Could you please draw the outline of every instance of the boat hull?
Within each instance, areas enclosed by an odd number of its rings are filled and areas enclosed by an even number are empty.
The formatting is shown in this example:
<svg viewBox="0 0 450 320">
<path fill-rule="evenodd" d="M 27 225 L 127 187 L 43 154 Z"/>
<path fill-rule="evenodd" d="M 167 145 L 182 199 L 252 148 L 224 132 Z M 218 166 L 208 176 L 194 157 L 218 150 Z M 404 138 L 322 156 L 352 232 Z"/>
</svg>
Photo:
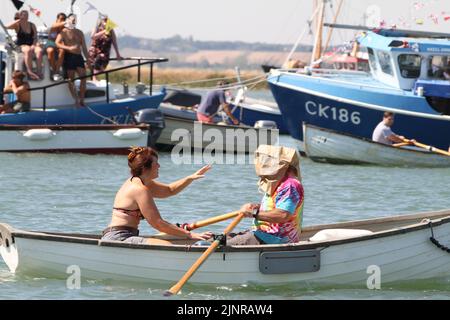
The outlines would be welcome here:
<svg viewBox="0 0 450 320">
<path fill-rule="evenodd" d="M 30 112 L 15 114 L 0 115 L 0 124 L 19 125 L 71 125 L 78 124 L 82 125 L 93 124 L 125 124 L 132 123 L 132 117 L 131 112 L 136 112 L 140 110 L 149 108 L 154 109 L 158 108 L 166 93 L 162 92 L 151 96 L 146 95 L 136 96 L 131 98 L 119 99 L 115 100 L 108 104 L 104 103 L 90 105 L 89 108 L 81 108 L 69 107 L 48 109 L 47 111 L 40 111 L 34 110 Z"/>
<path fill-rule="evenodd" d="M 369 164 L 387 166 L 433 167 L 450 167 L 450 157 L 436 154 L 430 152 L 403 148 L 397 148 L 377 143 L 352 136 L 338 133 L 337 132 L 305 124 L 303 125 L 305 151 L 308 157 L 317 162 L 326 162 L 338 164 Z"/>
<path fill-rule="evenodd" d="M 269 286 L 298 285 L 310 287 L 335 285 L 366 287 L 372 275 L 373 270 L 379 270 L 381 285 L 394 282 L 445 277 L 450 275 L 450 255 L 430 242 L 430 221 L 433 225 L 434 237 L 443 245 L 450 246 L 450 210 L 436 213 L 421 214 L 408 217 L 380 219 L 378 228 L 375 220 L 306 228 L 304 232 L 310 234 L 324 228 L 372 228 L 374 235 L 330 241 L 314 242 L 304 241 L 296 245 L 280 246 L 230 247 L 219 249 L 205 262 L 190 280 L 191 284 L 230 285 L 255 284 Z M 67 279 L 71 274 L 70 267 L 79 268 L 82 279 L 106 279 L 145 282 L 157 282 L 172 283 L 178 281 L 181 277 L 200 256 L 207 247 L 193 247 L 189 245 L 134 245 L 115 242 L 103 242 L 94 236 L 69 235 L 26 232 L 15 230 L 5 224 L 0 224 L 1 241 L 0 252 L 11 272 L 19 274 L 27 274 L 55 278 Z M 261 267 L 261 258 L 263 254 L 309 253 L 313 250 L 320 255 L 320 266 L 315 266 L 317 271 L 268 273 Z M 281 263 L 287 263 L 285 258 Z"/>
<path fill-rule="evenodd" d="M 65 126 L 6 126 L 4 125 L 0 127 L 0 152 L 22 153 L 27 152 L 56 153 L 112 154 L 128 154 L 131 146 L 150 146 L 152 142 L 150 132 L 149 134 L 150 127 L 145 125 L 138 126 L 120 125 L 87 125 Z"/>
<path fill-rule="evenodd" d="M 301 75 L 282 75 L 276 76 L 270 76 L 268 80 L 275 99 L 283 115 L 283 119 L 292 137 L 303 143 L 303 136 L 302 123 L 305 122 L 312 125 L 364 138 L 371 139 L 374 130 L 383 117 L 383 113 L 387 111 L 396 113 L 396 118 L 393 130 L 399 134 L 445 150 L 449 148 L 450 124 L 450 117 L 439 115 L 430 108 L 424 97 L 405 96 L 398 94 L 381 94 L 372 88 L 354 87 L 341 87 L 337 84 L 331 84 L 329 80 Z"/>
<path fill-rule="evenodd" d="M 157 141 L 158 148 L 171 149 L 176 146 L 182 149 L 186 148 L 199 151 L 204 150 L 213 150 L 227 153 L 250 154 L 254 153 L 260 144 L 275 145 L 278 143 L 279 134 L 278 130 L 274 129 L 243 127 L 232 126 L 212 124 L 203 124 L 199 122 L 168 116 L 164 116 L 165 128 Z"/>
</svg>

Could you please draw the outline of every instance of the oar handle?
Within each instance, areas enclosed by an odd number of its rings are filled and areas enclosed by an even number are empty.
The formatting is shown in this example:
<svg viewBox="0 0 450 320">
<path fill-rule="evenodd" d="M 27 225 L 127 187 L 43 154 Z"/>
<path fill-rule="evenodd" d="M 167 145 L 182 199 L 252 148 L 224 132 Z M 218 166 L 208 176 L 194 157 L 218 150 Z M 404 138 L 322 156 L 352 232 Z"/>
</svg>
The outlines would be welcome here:
<svg viewBox="0 0 450 320">
<path fill-rule="evenodd" d="M 192 266 L 179 281 L 178 283 L 174 285 L 174 286 L 164 293 L 165 296 L 169 296 L 176 295 L 206 260 L 217 248 L 220 244 L 220 240 L 215 240 L 211 245 L 201 256 Z M 233 222 L 225 229 L 224 234 L 225 237 L 239 224 L 244 217 L 244 213 L 239 213 Z"/>
</svg>

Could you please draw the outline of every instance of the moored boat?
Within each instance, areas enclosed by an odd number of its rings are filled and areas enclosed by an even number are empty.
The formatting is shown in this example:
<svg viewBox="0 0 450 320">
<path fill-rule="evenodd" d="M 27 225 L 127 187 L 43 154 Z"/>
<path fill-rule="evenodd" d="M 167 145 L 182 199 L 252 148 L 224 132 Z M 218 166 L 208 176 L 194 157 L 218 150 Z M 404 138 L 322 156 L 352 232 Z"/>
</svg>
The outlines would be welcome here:
<svg viewBox="0 0 450 320">
<path fill-rule="evenodd" d="M 235 247 L 223 246 L 213 253 L 190 280 L 191 284 L 229 285 L 256 284 L 267 286 L 296 285 L 320 287 L 324 285 L 366 287 L 372 277 L 378 275 L 381 286 L 389 283 L 450 276 L 450 256 L 448 252 L 450 244 L 450 210 L 442 211 L 308 227 L 303 229 L 301 242 L 295 244 Z M 192 246 L 192 242 L 168 237 L 148 237 L 148 244 L 141 245 L 102 241 L 98 235 L 69 234 L 22 231 L 0 223 L 0 252 L 10 272 L 52 278 L 67 279 L 69 267 L 78 266 L 82 279 L 101 279 L 143 282 L 163 282 L 169 284 L 177 282 L 207 248 L 206 246 Z"/>
<path fill-rule="evenodd" d="M 22 153 L 26 152 L 55 153 L 73 153 L 96 154 L 128 154 L 130 146 L 153 146 L 157 139 L 160 133 L 159 129 L 156 130 L 149 125 L 142 124 L 140 125 L 90 125 L 26 126 L 0 125 L 0 152 Z"/>
<path fill-rule="evenodd" d="M 337 132 L 333 130 L 321 128 L 303 123 L 304 146 L 305 154 L 314 161 L 319 162 L 325 162 L 339 164 L 369 164 L 387 166 L 433 167 L 450 167 L 450 156 L 440 155 L 424 149 L 420 149 L 413 147 L 395 147 L 371 141 L 371 140 Z"/>
<path fill-rule="evenodd" d="M 448 53 L 450 48 L 449 41 L 450 35 L 439 33 L 380 29 L 366 32 L 356 40 L 361 46 L 367 48 L 369 56 L 370 73 L 313 69 L 307 74 L 292 73 L 281 70 L 274 71 L 267 77 L 270 87 L 292 137 L 301 142 L 305 139 L 300 125 L 304 122 L 321 127 L 370 139 L 374 129 L 382 118 L 384 112 L 396 113 L 396 129 L 401 134 L 445 150 L 449 148 L 450 124 L 450 82 L 445 79 L 445 72 L 450 60 Z M 425 131 L 424 128 L 434 128 Z"/>
</svg>

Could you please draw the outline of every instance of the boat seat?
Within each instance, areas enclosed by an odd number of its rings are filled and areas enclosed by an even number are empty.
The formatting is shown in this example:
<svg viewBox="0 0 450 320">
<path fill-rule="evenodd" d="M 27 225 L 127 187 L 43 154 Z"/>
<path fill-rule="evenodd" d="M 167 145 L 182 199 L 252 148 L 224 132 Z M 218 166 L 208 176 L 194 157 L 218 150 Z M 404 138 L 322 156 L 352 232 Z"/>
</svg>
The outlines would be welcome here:
<svg viewBox="0 0 450 320">
<path fill-rule="evenodd" d="M 327 230 L 322 230 L 309 239 L 310 242 L 318 242 L 338 240 L 350 238 L 357 237 L 372 235 L 374 233 L 368 230 L 354 229 L 325 229 Z"/>
</svg>

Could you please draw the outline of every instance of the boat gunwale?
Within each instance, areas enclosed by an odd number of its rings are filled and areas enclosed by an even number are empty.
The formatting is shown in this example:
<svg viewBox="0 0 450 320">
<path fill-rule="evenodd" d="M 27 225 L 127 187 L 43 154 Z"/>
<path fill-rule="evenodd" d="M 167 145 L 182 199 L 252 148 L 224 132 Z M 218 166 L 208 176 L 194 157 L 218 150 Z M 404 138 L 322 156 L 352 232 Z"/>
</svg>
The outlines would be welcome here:
<svg viewBox="0 0 450 320">
<path fill-rule="evenodd" d="M 129 129 L 133 129 L 137 128 L 143 130 L 149 130 L 152 125 L 146 124 L 137 124 L 139 125 L 131 124 L 97 124 L 65 125 L 20 125 L 0 124 L 0 131 L 18 131 L 40 129 L 48 129 L 56 131 L 62 131 L 66 130 L 73 131 L 91 131 L 112 130 Z"/>
<path fill-rule="evenodd" d="M 305 241 L 293 244 L 253 246 L 230 246 L 220 247 L 216 252 L 226 253 L 264 252 L 283 251 L 296 251 L 318 249 L 372 240 L 406 234 L 430 228 L 430 222 L 434 228 L 436 227 L 450 223 L 450 210 L 444 210 L 408 215 L 404 215 L 339 223 L 306 227 L 302 230 L 303 233 L 328 229 L 333 229 L 352 228 L 364 225 L 407 221 L 411 220 L 422 219 L 422 222 L 417 223 L 412 223 L 409 225 L 392 229 L 376 232 L 370 235 L 341 239 L 318 242 L 313 242 Z M 53 233 L 29 232 L 14 229 L 6 225 L 0 224 L 0 226 L 6 227 L 10 232 L 13 239 L 18 238 L 66 243 L 84 244 L 115 248 L 123 248 L 139 250 L 165 251 L 188 252 L 204 252 L 209 246 L 169 245 L 133 244 L 111 241 L 101 241 L 101 239 L 92 239 L 93 235 L 84 235 Z"/>
<path fill-rule="evenodd" d="M 424 151 L 412 149 L 408 149 L 395 147 L 391 145 L 388 145 L 374 141 L 364 137 L 360 137 L 344 132 L 340 132 L 336 130 L 324 128 L 317 126 L 308 124 L 305 122 L 303 123 L 304 129 L 304 139 L 306 142 L 306 133 L 308 128 L 312 128 L 321 131 L 343 136 L 350 138 L 368 143 L 374 145 L 376 145 L 384 149 L 404 151 L 411 153 L 436 156 L 436 158 L 441 158 L 445 160 L 446 156 L 438 154 L 428 151 L 427 153 L 424 148 Z M 360 161 L 355 161 L 355 163 L 367 163 Z"/>
</svg>

